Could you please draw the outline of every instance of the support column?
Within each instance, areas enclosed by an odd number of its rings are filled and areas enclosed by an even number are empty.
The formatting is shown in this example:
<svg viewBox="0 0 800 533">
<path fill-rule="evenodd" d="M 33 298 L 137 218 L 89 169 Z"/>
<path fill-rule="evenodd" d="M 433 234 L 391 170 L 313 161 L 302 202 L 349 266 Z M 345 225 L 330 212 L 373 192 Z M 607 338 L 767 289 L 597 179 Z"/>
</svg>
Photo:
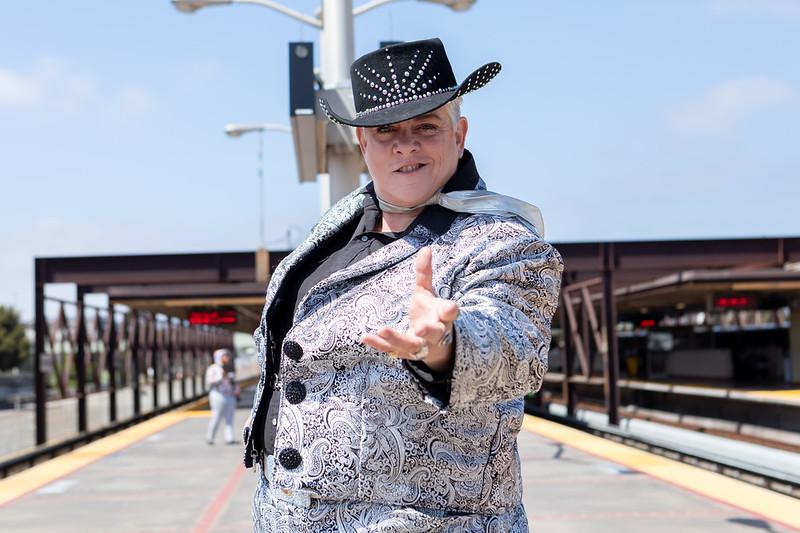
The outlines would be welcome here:
<svg viewBox="0 0 800 533">
<path fill-rule="evenodd" d="M 132 377 L 131 382 L 133 397 L 133 417 L 141 415 L 140 375 L 140 336 L 141 336 L 138 312 L 134 310 L 130 312 L 133 318 L 134 324 L 131 348 L 132 364 Z"/>
<path fill-rule="evenodd" d="M 328 146 L 328 173 L 318 174 L 318 180 L 320 189 L 320 200 L 321 212 L 325 212 L 339 200 L 360 186 L 360 176 L 362 165 L 360 152 L 356 151 L 348 152 L 335 150 Z"/>
<path fill-rule="evenodd" d="M 47 439 L 46 414 L 46 388 L 47 373 L 53 364 L 45 365 L 47 357 L 44 352 L 45 338 L 47 325 L 44 309 L 45 262 L 41 259 L 35 259 L 35 300 L 34 304 L 35 314 L 34 386 L 35 394 L 35 439 L 36 445 L 44 445 Z"/>
<path fill-rule="evenodd" d="M 619 369 L 619 361 L 616 328 L 617 321 L 614 288 L 614 278 L 613 274 L 614 264 L 614 255 L 613 244 L 607 243 L 603 245 L 603 264 L 604 268 L 602 277 L 603 285 L 603 321 L 605 329 L 604 364 L 604 389 L 609 425 L 619 425 L 619 413 L 620 395 L 618 383 Z"/>
<path fill-rule="evenodd" d="M 166 372 L 168 387 L 168 404 L 171 405 L 175 402 L 173 386 L 174 377 L 173 368 L 174 345 L 173 342 L 173 331 L 172 318 L 168 318 L 166 328 L 166 332 L 167 338 L 166 342 L 167 358 L 167 365 Z"/>
<path fill-rule="evenodd" d="M 574 354 L 572 327 L 565 308 L 567 304 L 564 300 L 569 297 L 566 290 L 567 286 L 566 272 L 562 277 L 562 284 L 561 291 L 562 301 L 560 306 L 559 315 L 564 338 L 564 347 L 562 361 L 563 380 L 562 385 L 562 398 L 566 405 L 568 417 L 575 417 L 577 398 L 575 389 L 575 385 L 571 380 L 574 373 L 574 363 L 575 359 Z"/>
<path fill-rule="evenodd" d="M 152 407 L 153 411 L 157 410 L 159 406 L 159 381 L 160 375 L 159 360 L 161 356 L 161 336 L 158 327 L 155 314 L 149 314 L 149 320 L 150 326 L 148 338 L 148 342 L 150 350 L 153 375 L 153 381 L 151 386 L 153 397 L 153 403 Z"/>
<path fill-rule="evenodd" d="M 82 433 L 86 432 L 88 427 L 87 418 L 86 377 L 86 360 L 85 347 L 86 343 L 85 310 L 84 302 L 85 296 L 85 289 L 79 285 L 77 288 L 77 325 L 75 361 L 76 379 L 76 391 L 78 414 L 78 432 Z"/>
<path fill-rule="evenodd" d="M 320 64 L 321 76 L 325 89 L 333 89 L 350 86 L 349 68 L 354 59 L 352 0 L 322 0 L 322 16 L 323 26 L 320 32 L 320 47 L 321 53 Z M 325 212 L 335 203 L 360 185 L 361 159 L 359 150 L 348 151 L 329 146 L 327 148 L 328 173 L 318 175 L 321 211 Z"/>
<path fill-rule="evenodd" d="M 109 422 L 114 423 L 117 419 L 117 404 L 116 391 L 117 387 L 116 374 L 117 332 L 113 304 L 109 301 L 108 308 L 108 330 L 106 359 L 106 363 L 108 374 L 109 414 Z"/>
<path fill-rule="evenodd" d="M 789 355 L 788 363 L 786 366 L 787 375 L 785 377 L 785 382 L 796 383 L 800 383 L 800 300 L 794 302 L 791 309 L 790 322 Z"/>
</svg>

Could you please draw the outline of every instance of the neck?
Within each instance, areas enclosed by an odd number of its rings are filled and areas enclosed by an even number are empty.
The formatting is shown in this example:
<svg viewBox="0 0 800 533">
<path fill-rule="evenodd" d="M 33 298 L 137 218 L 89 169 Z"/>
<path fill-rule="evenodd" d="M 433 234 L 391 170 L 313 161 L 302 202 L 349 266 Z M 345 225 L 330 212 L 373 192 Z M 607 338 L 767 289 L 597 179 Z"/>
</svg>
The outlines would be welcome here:
<svg viewBox="0 0 800 533">
<path fill-rule="evenodd" d="M 413 221 L 422 210 L 422 207 L 421 209 L 406 213 L 391 213 L 383 212 L 375 230 L 382 233 L 391 232 L 395 233 L 404 231 Z"/>
</svg>

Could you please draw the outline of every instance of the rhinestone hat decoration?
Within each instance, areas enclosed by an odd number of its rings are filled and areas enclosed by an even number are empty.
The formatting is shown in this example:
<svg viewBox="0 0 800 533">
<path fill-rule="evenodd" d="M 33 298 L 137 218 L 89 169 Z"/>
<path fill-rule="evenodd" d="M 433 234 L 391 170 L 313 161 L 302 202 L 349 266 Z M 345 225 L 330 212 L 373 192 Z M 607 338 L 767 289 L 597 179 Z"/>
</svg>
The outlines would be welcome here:
<svg viewBox="0 0 800 533">
<path fill-rule="evenodd" d="M 325 99 L 320 99 L 320 106 L 328 118 L 335 123 L 352 126 L 376 126 L 398 122 L 431 112 L 453 99 L 482 87 L 495 77 L 502 67 L 496 62 L 486 64 L 471 74 L 459 85 L 456 81 L 443 45 L 438 38 L 389 46 L 362 56 L 352 64 L 350 72 L 353 95 L 356 112 L 355 117 L 349 117 L 333 110 Z"/>
</svg>

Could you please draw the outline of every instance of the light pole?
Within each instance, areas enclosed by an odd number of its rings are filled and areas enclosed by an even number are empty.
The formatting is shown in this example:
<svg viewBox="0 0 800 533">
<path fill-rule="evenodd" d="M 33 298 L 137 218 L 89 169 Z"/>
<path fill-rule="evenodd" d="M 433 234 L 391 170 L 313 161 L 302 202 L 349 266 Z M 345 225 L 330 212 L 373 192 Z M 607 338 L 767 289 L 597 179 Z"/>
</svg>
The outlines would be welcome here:
<svg viewBox="0 0 800 533">
<path fill-rule="evenodd" d="M 258 170 L 259 192 L 259 227 L 260 245 L 259 250 L 266 250 L 266 243 L 264 229 L 265 210 L 264 205 L 264 187 L 263 164 L 263 135 L 264 131 L 278 131 L 291 134 L 291 128 L 285 125 L 265 123 L 267 124 L 250 125 L 240 124 L 229 124 L 225 126 L 225 133 L 232 138 L 237 138 L 245 134 L 256 132 L 258 133 Z"/>
<path fill-rule="evenodd" d="M 272 9 L 313 27 L 320 29 L 320 46 L 321 50 L 320 71 L 323 88 L 332 89 L 350 87 L 349 68 L 354 59 L 353 28 L 353 18 L 373 9 L 397 0 L 371 0 L 354 9 L 352 0 L 320 0 L 320 17 L 304 14 L 271 0 L 171 0 L 176 9 L 185 13 L 192 13 L 204 7 L 232 4 L 253 4 Z M 359 151 L 354 149 L 348 151 L 338 150 L 331 146 L 326 146 L 326 157 L 328 164 L 328 174 L 319 174 L 321 212 L 325 211 L 334 203 L 359 186 L 359 177 L 362 165 Z M 478 0 L 417 0 L 442 5 L 457 11 L 468 10 Z"/>
</svg>

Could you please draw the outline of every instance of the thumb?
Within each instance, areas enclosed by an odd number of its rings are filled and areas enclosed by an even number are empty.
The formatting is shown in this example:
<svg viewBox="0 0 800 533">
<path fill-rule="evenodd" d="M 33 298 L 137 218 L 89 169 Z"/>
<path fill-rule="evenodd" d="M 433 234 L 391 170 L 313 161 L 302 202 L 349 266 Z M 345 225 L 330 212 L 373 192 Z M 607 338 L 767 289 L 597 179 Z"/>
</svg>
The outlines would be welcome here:
<svg viewBox="0 0 800 533">
<path fill-rule="evenodd" d="M 415 263 L 416 285 L 417 289 L 423 289 L 429 292 L 433 293 L 432 280 L 432 253 L 430 248 L 426 246 L 419 250 Z"/>
</svg>

